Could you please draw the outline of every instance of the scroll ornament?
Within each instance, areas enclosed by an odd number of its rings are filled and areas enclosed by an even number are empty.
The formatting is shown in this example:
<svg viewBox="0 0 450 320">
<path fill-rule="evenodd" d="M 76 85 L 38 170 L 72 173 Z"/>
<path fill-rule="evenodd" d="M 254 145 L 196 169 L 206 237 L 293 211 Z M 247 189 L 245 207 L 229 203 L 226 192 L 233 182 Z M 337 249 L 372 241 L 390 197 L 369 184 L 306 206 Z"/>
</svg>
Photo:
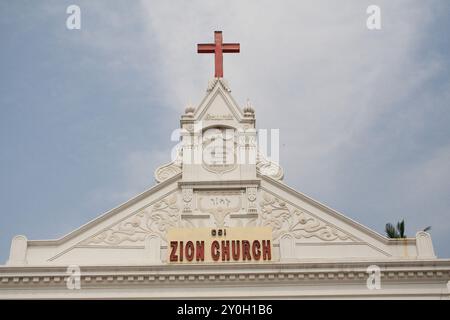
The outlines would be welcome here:
<svg viewBox="0 0 450 320">
<path fill-rule="evenodd" d="M 168 179 L 173 177 L 182 172 L 182 151 L 180 147 L 177 151 L 177 155 L 175 159 L 171 162 L 156 169 L 154 176 L 157 183 L 160 183 Z"/>
</svg>

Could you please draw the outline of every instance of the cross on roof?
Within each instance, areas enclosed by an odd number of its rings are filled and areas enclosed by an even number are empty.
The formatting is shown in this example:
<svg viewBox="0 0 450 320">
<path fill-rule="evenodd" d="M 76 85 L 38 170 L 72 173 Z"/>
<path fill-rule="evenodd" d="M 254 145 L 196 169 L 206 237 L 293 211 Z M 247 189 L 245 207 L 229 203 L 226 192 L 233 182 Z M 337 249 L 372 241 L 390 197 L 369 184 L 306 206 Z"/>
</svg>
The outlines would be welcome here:
<svg viewBox="0 0 450 320">
<path fill-rule="evenodd" d="M 223 53 L 240 53 L 240 43 L 223 43 L 222 31 L 214 31 L 214 43 L 204 44 L 198 44 L 197 49 L 198 53 L 215 53 L 215 77 L 223 78 Z"/>
</svg>

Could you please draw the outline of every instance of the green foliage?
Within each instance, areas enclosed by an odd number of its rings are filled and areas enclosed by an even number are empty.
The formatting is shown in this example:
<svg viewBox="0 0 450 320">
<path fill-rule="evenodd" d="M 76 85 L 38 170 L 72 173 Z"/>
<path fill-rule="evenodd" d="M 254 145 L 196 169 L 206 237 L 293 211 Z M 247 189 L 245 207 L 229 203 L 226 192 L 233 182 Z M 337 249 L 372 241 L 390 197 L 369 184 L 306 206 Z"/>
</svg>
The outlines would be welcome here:
<svg viewBox="0 0 450 320">
<path fill-rule="evenodd" d="M 386 234 L 388 238 L 399 238 L 399 235 L 397 231 L 394 226 L 390 223 L 387 223 L 385 229 Z"/>
<path fill-rule="evenodd" d="M 405 233 L 405 224 L 404 220 L 400 220 L 397 224 L 395 228 L 393 224 L 387 223 L 385 227 L 385 232 L 388 238 L 394 239 L 398 239 L 407 238 L 406 234 Z M 425 232 L 429 232 L 427 231 L 431 230 L 431 226 L 428 226 L 422 230 Z"/>
<path fill-rule="evenodd" d="M 385 227 L 385 231 L 388 238 L 397 239 L 405 238 L 407 237 L 405 233 L 405 224 L 403 219 L 402 221 L 398 222 L 396 227 L 394 227 L 394 225 L 390 223 L 387 223 Z"/>
</svg>

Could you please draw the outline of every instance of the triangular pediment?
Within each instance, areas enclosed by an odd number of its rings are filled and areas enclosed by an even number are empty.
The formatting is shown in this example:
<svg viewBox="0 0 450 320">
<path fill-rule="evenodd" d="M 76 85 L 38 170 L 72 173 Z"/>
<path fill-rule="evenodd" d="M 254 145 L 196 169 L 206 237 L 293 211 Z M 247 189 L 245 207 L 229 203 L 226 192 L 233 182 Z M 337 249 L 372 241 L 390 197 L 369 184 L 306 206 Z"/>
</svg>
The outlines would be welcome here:
<svg viewBox="0 0 450 320">
<path fill-rule="evenodd" d="M 34 265 L 98 264 L 102 265 L 135 264 L 167 264 L 168 229 L 210 229 L 257 228 L 269 230 L 274 252 L 273 263 L 287 260 L 302 261 L 318 259 L 327 261 L 365 259 L 411 259 L 419 256 L 434 257 L 430 235 L 422 232 L 418 238 L 396 240 L 388 239 L 307 196 L 292 189 L 282 182 L 283 170 L 277 164 L 265 159 L 251 142 L 255 134 L 255 121 L 254 110 L 249 104 L 242 110 L 231 96 L 229 87 L 223 79 L 217 78 L 210 82 L 206 95 L 197 108 L 187 108 L 180 121 L 183 133 L 182 147 L 173 161 L 158 168 L 155 173 L 157 185 L 58 240 L 41 240 L 27 241 L 25 237 L 16 237 L 12 246 L 10 263 L 28 263 Z M 200 132 L 194 126 L 200 121 L 204 127 L 231 127 L 240 134 L 239 144 L 233 144 L 234 150 L 255 150 L 256 162 L 239 163 L 221 171 L 211 164 L 184 161 L 188 152 L 197 148 L 194 137 Z"/>
<path fill-rule="evenodd" d="M 211 81 L 208 87 L 206 96 L 199 105 L 194 114 L 193 119 L 196 121 L 224 121 L 224 122 L 233 120 L 239 122 L 241 122 L 244 116 L 241 109 L 231 95 L 231 91 L 225 80 L 217 78 Z"/>
<path fill-rule="evenodd" d="M 42 249 L 41 264 L 62 264 L 86 262 L 98 264 L 113 264 L 166 263 L 167 233 L 170 228 L 186 229 L 205 228 L 271 228 L 276 261 L 292 260 L 296 261 L 320 259 L 324 260 L 349 259 L 399 259 L 410 258 L 415 255 L 415 239 L 406 239 L 403 243 L 390 240 L 355 222 L 341 214 L 290 188 L 281 182 L 264 176 L 259 187 L 239 189 L 234 186 L 218 188 L 214 190 L 194 189 L 187 195 L 179 185 L 179 176 L 159 184 L 148 191 L 100 217 L 59 240 L 43 241 L 29 241 L 31 248 Z M 227 211 L 212 205 L 209 199 L 224 199 L 231 204 Z M 193 203 L 189 212 L 185 212 L 187 200 Z"/>
</svg>

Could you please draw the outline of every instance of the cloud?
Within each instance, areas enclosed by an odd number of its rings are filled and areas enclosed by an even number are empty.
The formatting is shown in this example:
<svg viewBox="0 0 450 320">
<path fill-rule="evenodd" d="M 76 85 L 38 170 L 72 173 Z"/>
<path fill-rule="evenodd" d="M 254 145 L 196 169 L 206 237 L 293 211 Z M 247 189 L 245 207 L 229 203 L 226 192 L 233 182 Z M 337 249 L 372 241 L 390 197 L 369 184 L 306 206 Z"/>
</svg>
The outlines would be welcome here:
<svg viewBox="0 0 450 320">
<path fill-rule="evenodd" d="M 399 195 L 404 203 L 410 203 L 423 216 L 427 216 L 427 221 L 433 228 L 435 232 L 450 234 L 450 228 L 449 223 L 443 223 L 447 221 L 450 215 L 449 211 L 450 201 L 449 197 L 447 196 L 450 189 L 450 144 L 439 149 L 419 163 L 415 163 L 404 171 L 399 174 L 397 185 L 399 189 L 405 186 L 409 186 L 409 188 L 403 188 Z M 413 222 L 417 224 L 421 219 L 416 218 Z"/>
<path fill-rule="evenodd" d="M 181 112 L 187 101 L 200 101 L 208 80 L 213 74 L 213 56 L 197 55 L 195 43 L 212 41 L 214 30 L 223 30 L 225 42 L 241 42 L 241 54 L 224 54 L 224 73 L 230 84 L 234 95 L 242 105 L 248 96 L 255 105 L 259 128 L 279 128 L 281 141 L 280 157 L 286 173 L 286 181 L 301 191 L 306 192 L 369 225 L 381 231 L 387 219 L 397 219 L 398 208 L 407 208 L 412 228 L 427 222 L 417 209 L 409 210 L 422 201 L 416 195 L 440 199 L 450 188 L 437 178 L 446 176 L 445 166 L 433 165 L 446 157 L 436 150 L 450 145 L 448 129 L 444 129 L 446 137 L 438 144 L 424 138 L 428 130 L 435 130 L 428 111 L 444 110 L 438 106 L 449 105 L 450 98 L 433 84 L 438 78 L 448 88 L 449 76 L 442 77 L 448 69 L 448 58 L 430 50 L 427 40 L 432 33 L 433 21 L 445 4 L 435 2 L 433 6 L 420 1 L 379 1 L 382 17 L 382 31 L 369 31 L 366 27 L 366 7 L 372 3 L 368 1 L 335 2 L 331 1 L 299 2 L 250 1 L 204 2 L 199 1 L 160 3 L 142 1 L 142 5 L 148 16 L 148 28 L 156 41 L 164 74 L 161 79 L 171 105 Z M 428 182 L 424 190 L 412 188 L 409 196 L 403 195 L 403 189 L 412 182 L 405 178 L 411 175 L 411 170 Z M 418 159 L 409 156 L 415 152 L 425 153 Z M 434 222 L 443 218 L 442 213 L 429 220 Z M 392 194 L 399 194 L 402 200 L 396 200 Z M 387 202 L 376 201 L 380 197 L 385 197 Z M 429 206 L 438 208 L 435 204 L 427 202 Z"/>
</svg>

